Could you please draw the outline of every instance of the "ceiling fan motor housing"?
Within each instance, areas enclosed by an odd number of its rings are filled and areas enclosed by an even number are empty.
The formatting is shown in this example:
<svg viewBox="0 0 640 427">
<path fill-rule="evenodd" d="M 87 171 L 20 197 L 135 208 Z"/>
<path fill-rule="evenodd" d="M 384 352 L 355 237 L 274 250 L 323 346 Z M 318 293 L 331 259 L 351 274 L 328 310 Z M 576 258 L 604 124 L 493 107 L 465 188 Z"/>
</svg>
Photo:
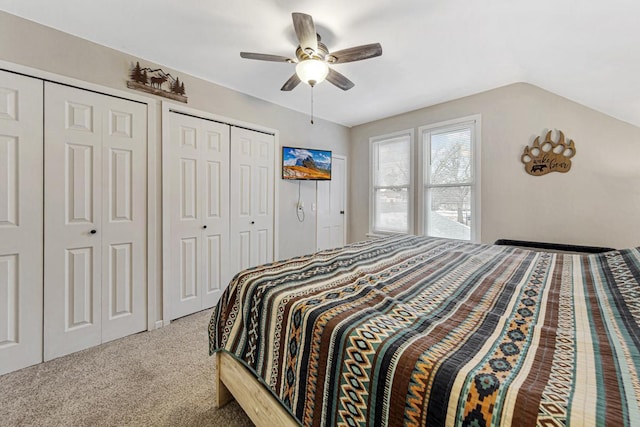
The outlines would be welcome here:
<svg viewBox="0 0 640 427">
<path fill-rule="evenodd" d="M 321 36 L 317 33 L 318 48 L 315 52 L 311 49 L 303 50 L 299 44 L 296 50 L 296 56 L 300 62 L 308 59 L 312 59 L 325 60 L 327 56 L 330 57 L 332 56 L 327 54 L 329 53 L 327 46 L 321 42 Z"/>
</svg>

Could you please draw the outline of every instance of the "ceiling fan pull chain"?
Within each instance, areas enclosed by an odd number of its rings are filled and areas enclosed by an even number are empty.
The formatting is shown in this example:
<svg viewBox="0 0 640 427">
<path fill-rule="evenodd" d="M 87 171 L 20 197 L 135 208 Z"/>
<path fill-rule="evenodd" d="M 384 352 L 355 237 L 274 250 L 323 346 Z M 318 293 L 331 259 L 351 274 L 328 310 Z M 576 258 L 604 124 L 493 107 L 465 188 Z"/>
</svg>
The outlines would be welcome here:
<svg viewBox="0 0 640 427">
<path fill-rule="evenodd" d="M 315 87 L 311 86 L 311 122 L 312 126 L 314 124 L 313 115 L 313 111 L 314 101 L 313 96 L 314 92 L 314 88 Z"/>
</svg>

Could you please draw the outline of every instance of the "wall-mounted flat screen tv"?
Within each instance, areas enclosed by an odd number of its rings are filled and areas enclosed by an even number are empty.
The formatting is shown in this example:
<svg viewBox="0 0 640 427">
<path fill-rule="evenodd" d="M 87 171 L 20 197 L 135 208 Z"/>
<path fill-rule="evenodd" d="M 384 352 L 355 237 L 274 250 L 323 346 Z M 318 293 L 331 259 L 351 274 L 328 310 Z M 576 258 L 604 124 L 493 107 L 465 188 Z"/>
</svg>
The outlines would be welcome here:
<svg viewBox="0 0 640 427">
<path fill-rule="evenodd" d="M 290 180 L 331 180 L 332 151 L 303 148 L 287 147 L 283 147 L 282 158 L 282 178 Z"/>
</svg>

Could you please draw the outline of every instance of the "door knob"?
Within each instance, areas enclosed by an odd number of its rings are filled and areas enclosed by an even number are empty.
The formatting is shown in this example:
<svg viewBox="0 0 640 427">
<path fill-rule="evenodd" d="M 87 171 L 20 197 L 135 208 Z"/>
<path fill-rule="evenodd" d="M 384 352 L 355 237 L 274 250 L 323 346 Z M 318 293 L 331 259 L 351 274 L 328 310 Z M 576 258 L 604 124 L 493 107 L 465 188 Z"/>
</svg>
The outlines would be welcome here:
<svg viewBox="0 0 640 427">
<path fill-rule="evenodd" d="M 203 225 L 203 229 L 206 229 L 207 227 L 207 225 Z"/>
<path fill-rule="evenodd" d="M 341 209 L 340 214 L 344 214 L 345 213 L 343 209 L 342 211 Z"/>
<path fill-rule="evenodd" d="M 255 224 L 255 221 L 251 221 L 251 224 Z"/>
<path fill-rule="evenodd" d="M 96 229 L 92 229 L 91 231 L 90 229 L 90 234 L 96 234 L 97 232 L 97 230 Z"/>
</svg>

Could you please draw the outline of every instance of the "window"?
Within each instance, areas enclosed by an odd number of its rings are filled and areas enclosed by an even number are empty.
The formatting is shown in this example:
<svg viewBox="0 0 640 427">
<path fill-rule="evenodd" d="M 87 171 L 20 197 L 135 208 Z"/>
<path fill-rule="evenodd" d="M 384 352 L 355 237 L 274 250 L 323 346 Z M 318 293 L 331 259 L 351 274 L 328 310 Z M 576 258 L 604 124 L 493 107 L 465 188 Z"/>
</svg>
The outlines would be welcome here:
<svg viewBox="0 0 640 427">
<path fill-rule="evenodd" d="M 374 234 L 387 233 L 409 233 L 413 230 L 412 223 L 412 169 L 411 165 L 412 139 L 413 131 L 406 131 L 370 139 L 371 158 L 370 203 L 370 232 Z"/>
<path fill-rule="evenodd" d="M 420 128 L 422 154 L 422 171 L 421 218 L 423 235 L 476 241 L 480 239 L 479 196 L 479 168 L 480 116 L 446 122 Z"/>
</svg>

